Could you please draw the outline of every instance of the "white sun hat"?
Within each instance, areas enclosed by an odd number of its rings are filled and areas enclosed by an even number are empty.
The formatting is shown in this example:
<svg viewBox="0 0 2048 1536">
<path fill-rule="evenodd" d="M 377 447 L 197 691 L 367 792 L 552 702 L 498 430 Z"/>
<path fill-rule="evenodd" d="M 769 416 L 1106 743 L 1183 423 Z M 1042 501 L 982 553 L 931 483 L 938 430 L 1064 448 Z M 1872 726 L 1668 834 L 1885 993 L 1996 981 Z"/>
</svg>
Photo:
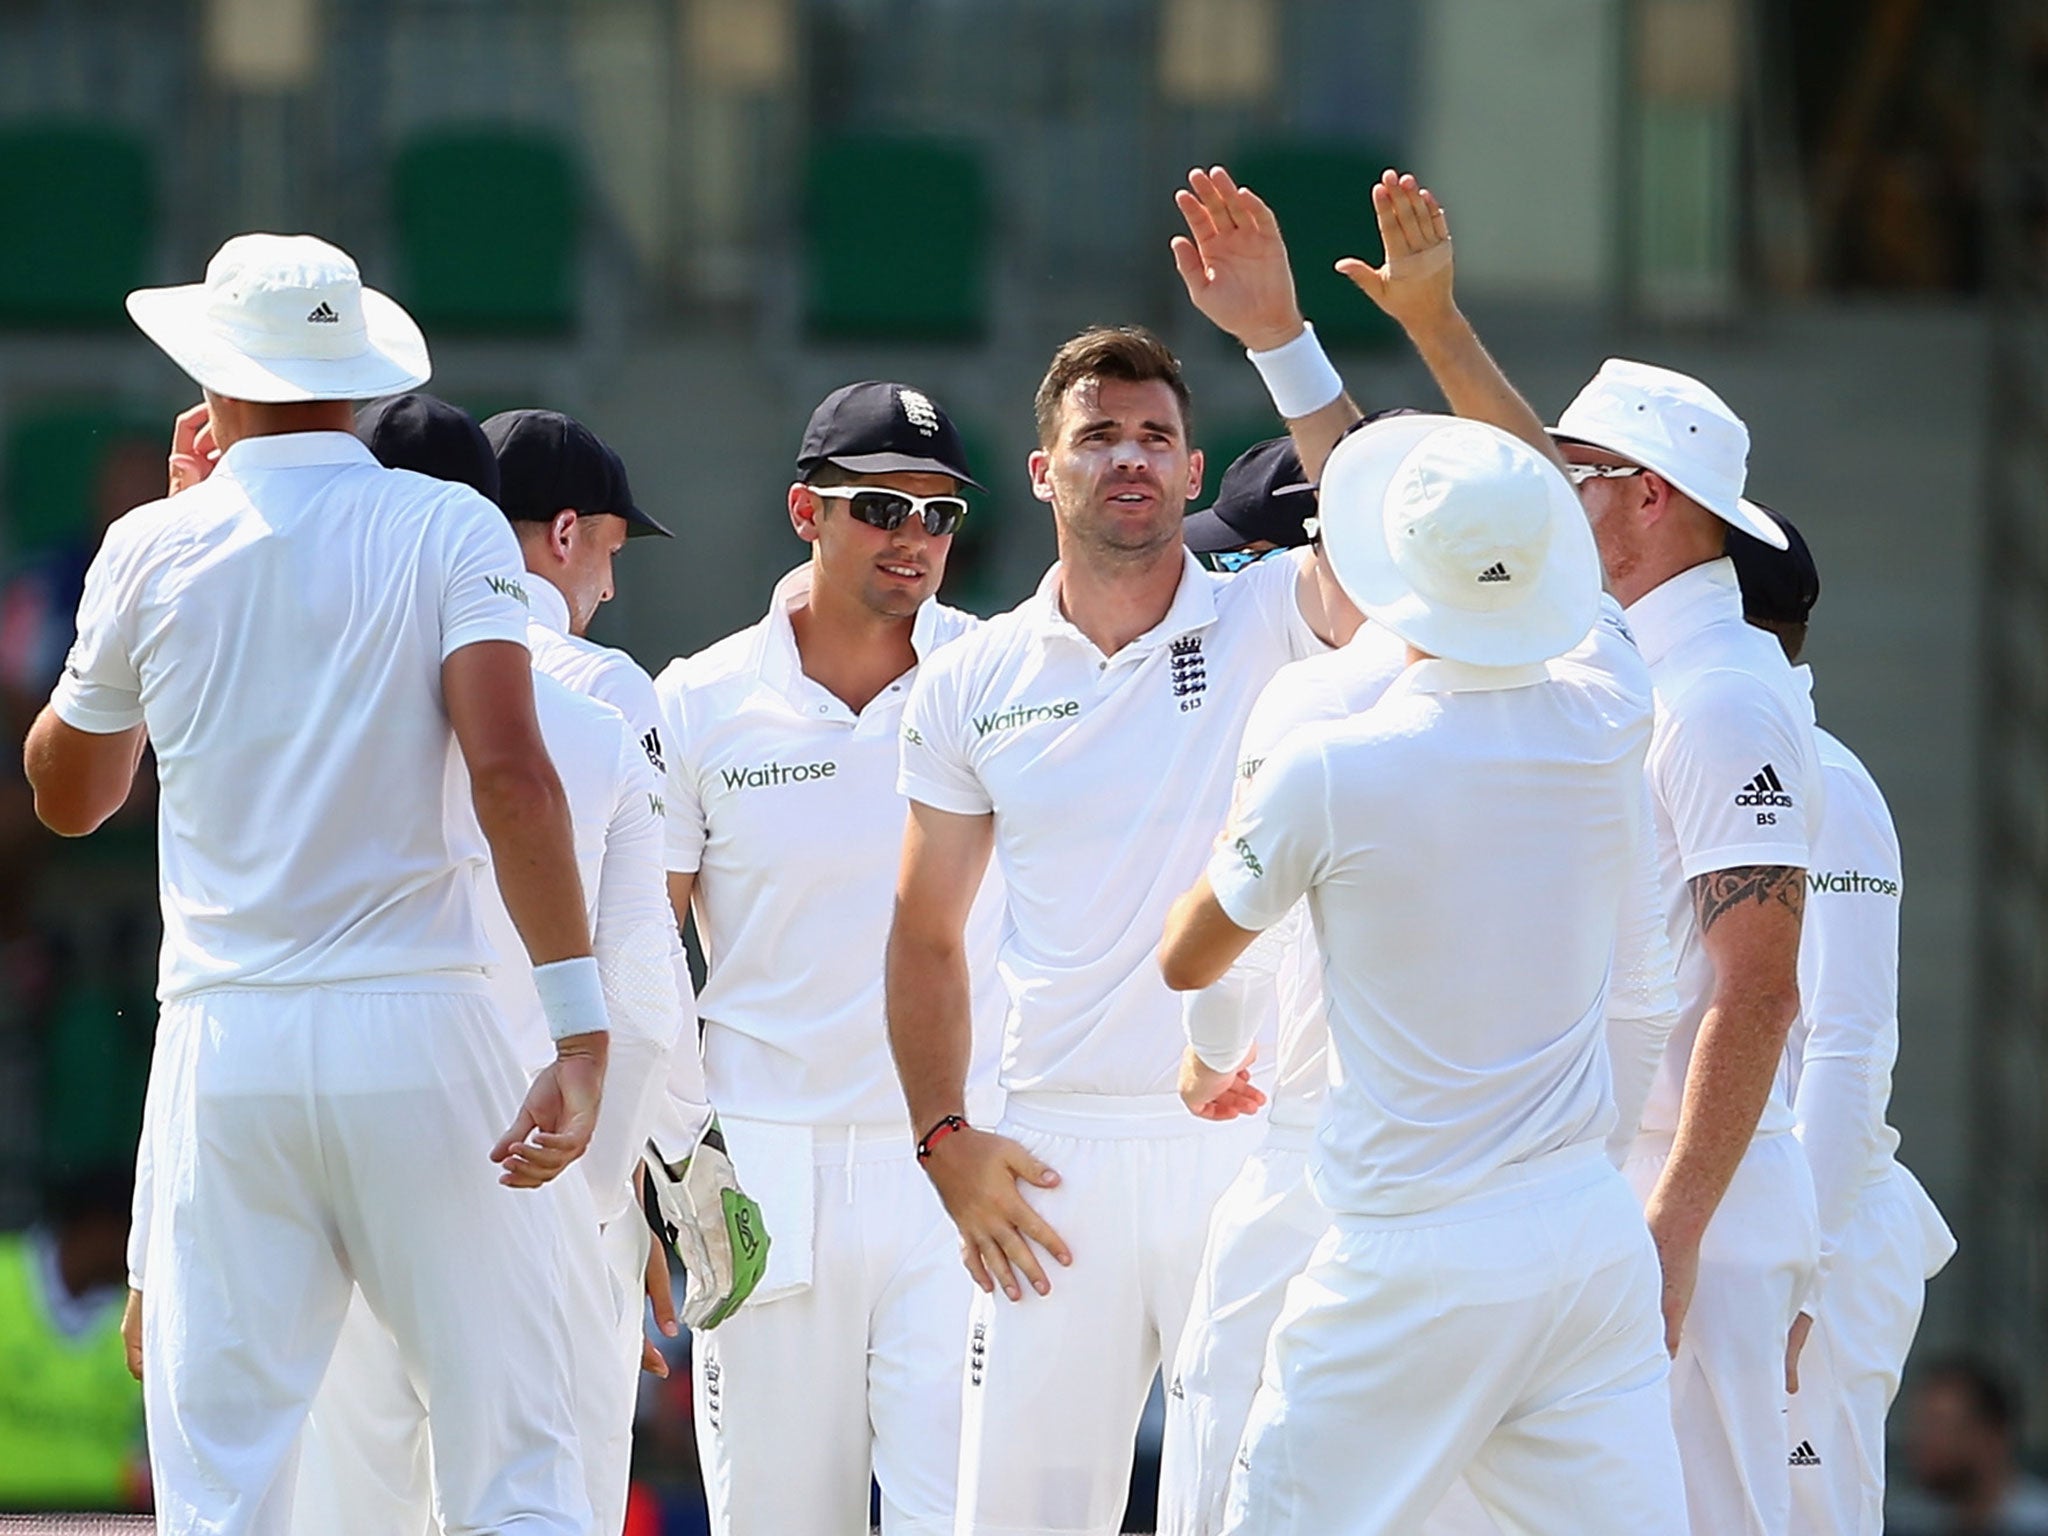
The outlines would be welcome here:
<svg viewBox="0 0 2048 1536">
<path fill-rule="evenodd" d="M 1610 357 L 1550 429 L 1553 436 L 1608 451 L 1655 472 L 1724 521 L 1780 549 L 1786 548 L 1783 534 L 1770 520 L 1755 513 L 1742 501 L 1750 439 L 1745 425 L 1711 389 L 1686 374 L 1643 363 Z"/>
<path fill-rule="evenodd" d="M 253 233 L 230 238 L 212 257 L 203 283 L 130 292 L 125 305 L 137 326 L 194 380 L 215 394 L 260 403 L 369 399 L 411 390 L 426 382 L 432 370 L 419 326 L 393 299 L 363 286 L 356 263 L 344 251 L 313 236 Z"/>
<path fill-rule="evenodd" d="M 1484 666 L 1518 666 L 1560 656 L 1581 642 L 1596 620 L 1601 582 L 1599 558 L 1582 504 L 1562 473 L 1529 445 L 1488 424 L 1438 415 L 1417 414 L 1381 419 L 1354 432 L 1339 444 L 1324 469 L 1320 492 L 1321 530 L 1327 556 L 1342 588 L 1367 616 L 1429 655 Z"/>
</svg>

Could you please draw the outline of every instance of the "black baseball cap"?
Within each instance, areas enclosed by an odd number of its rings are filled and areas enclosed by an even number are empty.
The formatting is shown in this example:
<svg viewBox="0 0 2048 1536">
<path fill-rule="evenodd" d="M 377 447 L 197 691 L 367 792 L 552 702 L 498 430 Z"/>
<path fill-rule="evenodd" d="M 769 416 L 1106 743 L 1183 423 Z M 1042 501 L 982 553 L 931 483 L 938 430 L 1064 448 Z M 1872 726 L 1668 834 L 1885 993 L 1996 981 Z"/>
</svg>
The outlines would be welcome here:
<svg viewBox="0 0 2048 1536">
<path fill-rule="evenodd" d="M 496 504 L 500 496 L 500 472 L 491 443 L 475 420 L 466 412 L 433 395 L 413 391 L 373 402 L 356 413 L 356 432 L 373 454 L 386 468 L 410 470 L 440 480 L 468 485 Z"/>
<path fill-rule="evenodd" d="M 964 485 L 984 489 L 968 472 L 965 448 L 951 418 L 927 394 L 909 385 L 867 380 L 834 390 L 811 414 L 796 461 L 797 475 L 805 480 L 823 463 L 854 473 L 922 472 L 949 476 Z"/>
<path fill-rule="evenodd" d="M 1239 456 L 1222 474 L 1216 499 L 1209 508 L 1186 516 L 1183 526 L 1186 547 L 1196 555 L 1235 550 L 1260 540 L 1285 549 L 1310 543 L 1304 524 L 1317 514 L 1316 487 L 1307 476 L 1290 438 L 1283 436 L 1258 443 Z"/>
<path fill-rule="evenodd" d="M 508 519 L 550 521 L 561 511 L 617 515 L 626 520 L 628 537 L 651 534 L 669 537 L 671 532 L 635 505 L 621 458 L 589 429 L 564 413 L 542 409 L 522 409 L 499 413 L 483 422 L 482 429 L 494 451 L 501 481 L 499 502 Z"/>
<path fill-rule="evenodd" d="M 1752 499 L 1749 504 L 1784 531 L 1789 546 L 1784 550 L 1776 550 L 1744 530 L 1731 526 L 1726 536 L 1726 552 L 1734 564 L 1740 586 L 1745 618 L 1765 623 L 1806 624 L 1820 594 L 1820 579 L 1810 548 L 1796 527 L 1785 516 Z"/>
</svg>

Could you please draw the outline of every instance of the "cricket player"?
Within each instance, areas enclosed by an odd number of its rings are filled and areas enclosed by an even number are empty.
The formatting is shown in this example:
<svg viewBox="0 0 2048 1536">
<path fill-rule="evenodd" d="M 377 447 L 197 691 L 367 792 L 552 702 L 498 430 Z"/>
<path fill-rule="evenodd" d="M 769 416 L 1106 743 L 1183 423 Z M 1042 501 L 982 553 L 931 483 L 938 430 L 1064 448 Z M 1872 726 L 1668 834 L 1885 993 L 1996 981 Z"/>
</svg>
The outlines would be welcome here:
<svg viewBox="0 0 2048 1536">
<path fill-rule="evenodd" d="M 1285 1284 L 1305 1267 L 1328 1219 L 1307 1178 L 1311 1132 L 1327 1089 L 1327 1038 L 1319 952 L 1299 905 L 1212 986 L 1186 995 L 1189 1039 L 1236 1039 L 1235 993 L 1269 991 L 1255 956 L 1278 966 L 1279 1066 L 1264 1142 L 1215 1210 L 1200 1282 L 1169 1395 L 1161 1484 L 1161 1527 L 1171 1533 L 1220 1530 L 1227 1484 Z M 1467 408 L 1513 394 L 1469 342 L 1449 346 L 1460 330 L 1448 257 L 1429 259 L 1419 284 L 1412 268 L 1440 225 L 1448 248 L 1448 221 L 1433 197 L 1410 178 L 1388 176 L 1372 192 L 1389 268 L 1403 279 L 1390 287 L 1379 270 L 1353 260 L 1345 268 L 1407 330 L 1439 369 L 1446 398 Z M 1644 797 L 1644 847 L 1637 861 L 1637 892 L 1618 942 L 1615 976 L 1607 997 L 1606 1035 L 1618 1109 L 1608 1151 L 1617 1164 L 1634 1137 L 1637 1118 L 1676 1011 Z M 1238 794 L 1245 794 L 1263 762 L 1289 733 L 1306 725 L 1349 718 L 1374 704 L 1406 665 L 1405 646 L 1383 626 L 1368 625 L 1339 591 L 1331 599 L 1341 635 L 1358 630 L 1344 650 L 1294 663 L 1277 674 L 1252 712 L 1239 758 Z M 1267 462 L 1271 498 L 1263 505 L 1231 496 L 1228 476 L 1213 517 L 1189 520 L 1190 546 L 1224 542 L 1232 532 L 1262 542 L 1301 542 L 1308 533 L 1289 534 L 1274 513 L 1308 477 L 1291 444 L 1256 448 L 1239 465 Z M 1460 1477 L 1424 1526 L 1431 1536 L 1466 1536 L 1498 1530 Z M 1320 472 L 1325 422 L 1293 423 Z M 1519 432 L 1532 446 L 1548 447 L 1533 411 L 1517 412 Z M 1183 1066 L 1183 1085 L 1199 1080 L 1204 1070 L 1192 1049 Z M 1412 414 L 1399 406 L 1364 420 Z"/>
<path fill-rule="evenodd" d="M 364 285 L 346 253 L 309 236 L 241 235 L 221 247 L 200 284 L 132 293 L 130 316 L 207 394 L 179 423 L 172 464 L 178 493 L 116 522 L 93 562 L 66 671 L 27 739 L 26 766 L 45 824 L 70 836 L 91 832 L 125 800 L 145 737 L 158 758 L 164 944 L 150 1152 L 154 1191 L 142 1311 L 144 1383 L 158 1519 L 168 1531 L 284 1532 L 298 1436 L 357 1285 L 431 1406 L 434 1477 L 449 1528 L 572 1535 L 589 1529 L 558 1294 L 571 1208 L 555 1178 L 588 1147 L 601 1096 L 608 1030 L 565 801 L 534 718 L 521 564 L 495 508 L 471 490 L 381 468 L 353 434 L 350 401 L 415 388 L 429 373 L 424 338 L 396 303 Z M 526 947 L 555 1055 L 527 1089 L 484 975 L 491 957 L 476 914 L 477 861 L 449 832 L 458 760 L 508 908 Z M 477 1287 L 477 1272 L 523 1280 Z"/>
<path fill-rule="evenodd" d="M 1258 936 L 1306 898 L 1324 960 L 1331 1044 L 1339 1059 L 1319 1132 L 1313 1179 L 1333 1222 L 1286 1296 L 1231 1486 L 1225 1531 L 1394 1533 L 1417 1530 L 1461 1471 L 1503 1528 L 1531 1532 L 1680 1533 L 1685 1527 L 1676 1449 L 1668 1419 L 1656 1257 L 1628 1188 L 1605 1154 L 1615 1111 L 1604 1040 L 1606 997 L 1638 865 L 1651 684 L 1612 607 L 1601 625 L 1598 557 L 1572 491 L 1548 456 L 1496 427 L 1414 415 L 1368 425 L 1339 445 L 1323 474 L 1324 533 L 1334 571 L 1366 617 L 1402 637 L 1410 666 L 1363 715 L 1295 732 L 1261 766 L 1202 876 L 1174 908 L 1158 953 L 1169 986 L 1209 987 Z M 1226 1114 L 1243 1095 L 1245 1032 L 1196 1040 L 1182 1096 Z"/>
<path fill-rule="evenodd" d="M 1780 1069 L 1799 1006 L 1798 963 L 1813 836 L 1824 790 L 1805 692 L 1771 638 L 1744 623 L 1734 568 L 1724 554 L 1728 527 L 1741 527 L 1775 547 L 1786 541 L 1777 526 L 1742 500 L 1749 432 L 1725 403 L 1699 381 L 1662 368 L 1611 358 L 1560 417 L 1554 431 L 1585 503 L 1607 574 L 1657 684 L 1657 717 L 1647 764 L 1657 820 L 1665 911 L 1676 959 L 1681 1015 L 1655 1079 L 1628 1168 L 1663 1261 L 1667 1339 L 1675 1352 L 1672 1398 L 1694 1536 L 1783 1536 L 1792 1518 L 1785 1432 L 1787 1342 L 1812 1278 L 1819 1248 L 1813 1185 Z"/>
<path fill-rule="evenodd" d="M 1060 557 L 1035 596 L 923 668 L 905 717 L 903 787 L 912 800 L 888 973 L 891 1040 L 931 1177 L 962 1235 L 962 1256 L 980 1287 L 971 1336 L 958 1524 L 960 1531 L 1113 1532 L 1125 1502 L 1133 1433 L 1154 1368 L 1175 1356 L 1213 1203 L 1251 1148 L 1246 1129 L 1190 1121 L 1175 1091 L 1181 1012 L 1150 958 L 1169 903 L 1199 871 L 1227 809 L 1234 754 L 1253 700 L 1276 671 L 1335 638 L 1312 556 L 1295 551 L 1225 578 L 1204 571 L 1182 542 L 1182 510 L 1201 482 L 1178 362 L 1148 331 L 1087 331 L 1058 350 L 1036 397 L 1040 447 L 1030 460 L 1035 495 L 1051 506 Z M 1247 346 L 1284 418 L 1308 420 L 1327 448 L 1358 414 L 1302 317 L 1271 210 L 1219 171 L 1196 171 L 1178 199 L 1192 236 L 1175 242 L 1176 262 L 1197 306 Z M 1001 958 L 1012 1000 L 1001 1074 L 1008 1105 L 998 1132 L 971 1126 L 963 1111 L 969 1028 L 964 921 L 993 848 L 1011 907 Z M 1541 430 L 1517 398 L 1524 431 Z"/>
<path fill-rule="evenodd" d="M 666 1056 L 686 1018 L 676 990 L 675 934 L 662 889 L 660 787 L 644 749 L 619 712 L 537 673 L 534 684 L 537 717 L 567 796 L 612 1029 L 611 1086 L 588 1155 L 562 1181 L 580 1206 L 564 1299 L 572 1329 L 576 1416 L 595 1533 L 617 1533 L 624 1525 L 642 1298 L 639 1273 L 613 1276 L 601 1245 L 614 1221 L 637 1241 L 647 1228 L 626 1198 L 645 1138 L 653 1093 L 665 1083 Z M 427 1415 L 395 1346 L 357 1295 L 311 1415 L 298 1484 L 295 1533 L 436 1530 L 427 1466 Z M 379 402 L 358 416 L 358 431 L 381 463 L 471 485 L 495 502 L 500 494 L 499 466 L 486 437 L 466 414 L 429 395 L 411 394 Z M 545 1041 L 524 970 L 505 962 L 512 940 L 504 907 L 485 891 L 484 917 L 500 959 L 492 977 L 518 1054 L 529 1059 Z"/>
<path fill-rule="evenodd" d="M 1818 1279 L 1795 1327 L 1812 1331 L 1788 1356 L 1792 1396 L 1787 1427 L 1794 1532 L 1801 1536 L 1878 1536 L 1883 1529 L 1884 1427 L 1922 1311 L 1926 1283 L 1955 1252 L 1955 1240 L 1917 1180 L 1895 1157 L 1899 1136 L 1884 1120 L 1898 1047 L 1898 927 L 1903 878 L 1898 840 L 1885 800 L 1865 767 L 1837 737 L 1815 726 L 1828 809 L 1812 846 L 1799 964 L 1801 1011 L 1789 1037 L 1786 1064 L 1797 1135 L 1810 1163 L 1818 1201 L 1821 1240 Z M 1787 538 L 1782 551 L 1736 529 L 1727 538 L 1748 622 L 1776 636 L 1800 683 L 1811 687 L 1811 670 L 1799 664 L 1820 581 L 1810 550 L 1788 518 L 1760 506 Z"/>
<path fill-rule="evenodd" d="M 652 680 L 629 654 L 586 638 L 598 608 L 615 594 L 613 562 L 629 538 L 672 535 L 637 505 L 620 456 L 581 423 L 556 411 L 524 408 L 492 416 L 482 426 L 497 456 L 503 509 L 514 527 L 533 584 L 534 606 L 529 635 L 538 671 L 623 713 L 658 777 L 666 776 L 661 715 Z M 714 1327 L 743 1301 L 764 1270 L 767 1240 L 756 1204 L 740 1188 L 706 1092 L 698 1049 L 671 1050 L 667 1091 L 648 1106 L 646 1156 L 641 1173 L 649 1217 L 692 1281 L 682 1317 L 692 1328 Z M 607 1257 L 623 1287 L 633 1273 L 641 1273 L 664 1332 L 675 1332 L 666 1257 L 651 1253 L 632 1224 L 608 1221 L 623 1190 L 599 1194 L 600 1215 L 607 1219 Z M 686 1007 L 694 1007 L 694 990 L 680 941 L 674 948 L 676 990 Z M 637 1309 L 625 1327 L 637 1338 L 642 1327 Z"/>
<path fill-rule="evenodd" d="M 904 705 L 924 667 L 982 622 L 935 599 L 973 480 L 956 426 L 930 395 L 903 383 L 868 381 L 834 390 L 811 415 L 785 505 L 810 558 L 777 583 L 763 620 L 664 670 L 657 683 L 670 757 L 668 871 L 676 918 L 694 910 L 709 966 L 703 999 L 705 1068 L 728 1137 L 775 1235 L 768 1273 L 748 1305 L 694 1345 L 696 1432 L 713 1528 L 721 1536 L 784 1531 L 816 1536 L 866 1536 L 872 1484 L 879 1485 L 884 1532 L 944 1536 L 952 1530 L 970 1285 L 951 1226 L 922 1172 L 884 1029 L 882 960 L 906 811 L 896 780 Z M 993 1052 L 1005 1003 L 994 960 L 1001 891 L 990 879 L 968 925 L 976 1046 L 967 1076 L 973 1113 L 993 1111 Z"/>
</svg>

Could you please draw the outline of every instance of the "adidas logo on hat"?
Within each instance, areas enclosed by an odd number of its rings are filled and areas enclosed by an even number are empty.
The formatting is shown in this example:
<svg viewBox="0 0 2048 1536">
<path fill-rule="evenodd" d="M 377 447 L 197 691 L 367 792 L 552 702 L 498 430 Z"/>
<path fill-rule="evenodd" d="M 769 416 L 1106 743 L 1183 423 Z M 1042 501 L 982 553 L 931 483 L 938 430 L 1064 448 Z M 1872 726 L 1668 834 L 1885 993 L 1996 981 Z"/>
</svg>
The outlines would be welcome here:
<svg viewBox="0 0 2048 1536">
<path fill-rule="evenodd" d="M 1504 563 L 1497 562 L 1480 574 L 1477 579 L 1481 583 L 1493 583 L 1510 582 L 1512 578 Z"/>
<path fill-rule="evenodd" d="M 306 317 L 308 322 L 319 324 L 339 324 L 340 316 L 324 299 Z"/>
</svg>

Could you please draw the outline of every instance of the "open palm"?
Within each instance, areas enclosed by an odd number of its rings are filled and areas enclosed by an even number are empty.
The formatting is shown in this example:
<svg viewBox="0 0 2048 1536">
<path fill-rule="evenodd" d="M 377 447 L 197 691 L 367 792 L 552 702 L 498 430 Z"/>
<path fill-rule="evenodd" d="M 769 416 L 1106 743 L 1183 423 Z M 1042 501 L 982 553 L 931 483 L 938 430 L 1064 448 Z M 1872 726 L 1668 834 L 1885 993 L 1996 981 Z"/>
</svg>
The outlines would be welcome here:
<svg viewBox="0 0 2048 1536">
<path fill-rule="evenodd" d="M 1176 192 L 1175 198 L 1189 231 L 1173 238 L 1173 259 L 1194 304 L 1210 320 L 1251 350 L 1268 350 L 1285 344 L 1301 332 L 1302 322 L 1285 244 L 1272 210 L 1251 190 L 1237 185 L 1224 167 L 1190 171 L 1189 186 Z"/>
</svg>

